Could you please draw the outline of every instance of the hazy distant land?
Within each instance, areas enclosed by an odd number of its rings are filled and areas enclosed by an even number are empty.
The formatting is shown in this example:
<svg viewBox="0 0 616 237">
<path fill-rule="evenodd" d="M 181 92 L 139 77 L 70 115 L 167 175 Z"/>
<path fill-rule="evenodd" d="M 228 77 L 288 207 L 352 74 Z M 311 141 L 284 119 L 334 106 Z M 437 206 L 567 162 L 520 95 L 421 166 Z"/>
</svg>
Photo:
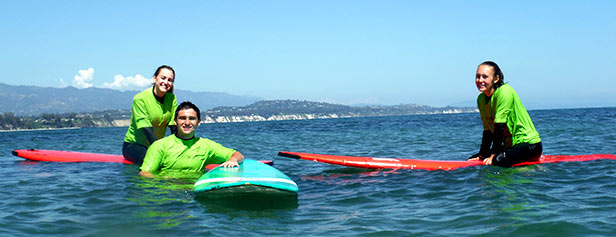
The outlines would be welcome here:
<svg viewBox="0 0 616 237">
<path fill-rule="evenodd" d="M 327 103 L 293 100 L 269 100 L 265 101 L 259 101 L 246 106 L 221 106 L 202 111 L 202 123 L 248 122 L 284 120 L 323 119 L 358 117 L 427 114 L 466 113 L 477 112 L 477 108 L 465 107 L 443 107 L 439 108 L 422 105 L 411 104 L 390 106 L 351 106 Z M 95 127 L 117 127 L 128 126 L 130 122 L 130 110 L 107 110 L 99 112 L 69 113 L 60 113 L 56 114 L 46 113 L 35 116 L 18 116 L 11 112 L 0 113 L 0 130 L 14 130 L 37 129 Z"/>
</svg>

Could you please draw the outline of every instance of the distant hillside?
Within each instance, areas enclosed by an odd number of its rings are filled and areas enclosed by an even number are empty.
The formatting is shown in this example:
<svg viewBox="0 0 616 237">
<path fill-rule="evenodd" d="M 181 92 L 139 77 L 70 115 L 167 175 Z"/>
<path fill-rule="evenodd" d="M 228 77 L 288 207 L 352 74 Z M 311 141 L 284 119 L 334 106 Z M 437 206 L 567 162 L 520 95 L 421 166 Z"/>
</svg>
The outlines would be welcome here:
<svg viewBox="0 0 616 237">
<path fill-rule="evenodd" d="M 221 107 L 217 107 L 206 111 L 202 113 L 203 121 L 207 123 L 222 122 L 235 122 L 256 121 L 279 120 L 294 120 L 303 119 L 326 118 L 360 117 L 373 116 L 386 116 L 401 115 L 424 114 L 459 113 L 472 112 L 477 112 L 477 109 L 473 107 L 442 107 L 440 108 L 414 104 L 409 104 L 390 106 L 349 106 L 345 105 L 316 102 L 293 100 L 269 100 L 267 101 L 259 101 L 247 106 Z"/>
<path fill-rule="evenodd" d="M 37 116 L 26 116 L 28 117 L 16 116 L 10 112 L 0 113 L 0 130 L 14 130 L 37 129 L 77 128 L 90 127 L 115 127 L 128 126 L 130 121 L 130 110 L 110 110 L 106 111 L 89 113 L 70 113 L 54 114 L 44 113 Z"/>
<path fill-rule="evenodd" d="M 222 106 L 203 111 L 202 116 L 203 122 L 208 123 L 240 122 L 259 121 L 317 119 L 376 116 L 425 114 L 462 113 L 477 112 L 477 108 L 469 107 L 445 107 L 439 108 L 422 105 L 411 104 L 391 106 L 353 106 L 316 102 L 293 100 L 269 100 L 267 101 L 259 101 L 246 106 Z M 109 110 L 97 112 L 79 113 L 45 113 L 35 116 L 17 116 L 11 112 L 0 113 L 0 130 L 42 129 L 76 127 L 97 127 L 128 126 L 130 122 L 131 110 L 126 109 L 122 110 Z"/>
<path fill-rule="evenodd" d="M 16 86 L 0 83 L 0 113 L 9 112 L 13 113 L 18 116 L 30 116 L 39 115 L 45 113 L 80 113 L 111 110 L 130 110 L 133 96 L 140 91 L 123 91 L 101 88 L 93 88 L 79 89 L 72 87 L 61 88 L 28 86 Z M 241 106 L 250 104 L 261 99 L 256 97 L 246 96 L 238 96 L 225 93 L 207 92 L 196 92 L 181 90 L 176 90 L 178 102 L 189 100 L 193 102 L 205 110 L 211 108 L 218 106 Z"/>
</svg>

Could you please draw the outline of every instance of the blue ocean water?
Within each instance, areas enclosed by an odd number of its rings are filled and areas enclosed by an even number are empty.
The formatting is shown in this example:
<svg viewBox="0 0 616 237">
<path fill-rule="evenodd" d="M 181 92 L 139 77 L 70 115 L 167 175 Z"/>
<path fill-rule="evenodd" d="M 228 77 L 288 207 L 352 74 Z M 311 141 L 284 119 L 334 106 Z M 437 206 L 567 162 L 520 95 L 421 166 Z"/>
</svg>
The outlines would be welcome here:
<svg viewBox="0 0 616 237">
<path fill-rule="evenodd" d="M 347 155 L 443 160 L 463 160 L 478 150 L 482 130 L 479 115 L 475 113 L 289 121 L 206 124 L 199 128 L 197 134 L 238 150 L 248 158 L 260 160 L 274 160 L 275 166 L 294 180 L 300 188 L 297 200 L 289 202 L 265 202 L 253 199 L 223 200 L 197 200 L 191 191 L 193 179 L 151 179 L 139 177 L 137 166 L 112 163 L 64 163 L 28 162 L 11 155 L 11 150 L 31 148 L 119 154 L 126 128 L 92 128 L 61 130 L 0 132 L 0 184 L 3 188 L 0 194 L 0 235 L 13 236 L 52 235 L 91 236 L 160 236 L 235 235 L 239 234 L 278 235 L 346 236 L 351 235 L 435 236 L 468 235 L 542 236 L 581 235 L 612 236 L 616 230 L 616 160 L 557 163 L 514 168 L 480 166 L 447 171 L 399 170 L 367 170 L 286 158 L 277 156 L 277 151 L 290 151 Z M 530 114 L 543 141 L 545 154 L 567 154 L 616 153 L 616 108 L 533 110 Z"/>
</svg>

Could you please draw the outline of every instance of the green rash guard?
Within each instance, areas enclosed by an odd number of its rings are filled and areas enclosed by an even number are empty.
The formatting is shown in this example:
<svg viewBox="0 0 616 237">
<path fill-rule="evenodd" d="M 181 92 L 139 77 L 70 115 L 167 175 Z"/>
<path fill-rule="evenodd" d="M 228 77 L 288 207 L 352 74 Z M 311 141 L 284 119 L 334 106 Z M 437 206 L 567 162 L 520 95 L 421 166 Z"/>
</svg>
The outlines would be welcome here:
<svg viewBox="0 0 616 237">
<path fill-rule="evenodd" d="M 152 127 L 155 135 L 158 140 L 166 135 L 166 127 L 170 125 L 175 125 L 174 119 L 175 111 L 177 107 L 177 101 L 175 95 L 169 92 L 164 94 L 164 103 L 161 104 L 155 97 L 151 87 L 135 95 L 133 99 L 131 119 L 131 123 L 125 136 L 124 141 L 130 143 L 137 143 L 147 147 L 151 144 L 143 132 L 137 132 L 139 129 L 147 127 Z"/>
<path fill-rule="evenodd" d="M 220 144 L 208 139 L 200 138 L 195 138 L 188 140 L 181 139 L 174 135 L 170 135 L 162 139 L 155 141 L 148 149 L 141 167 L 141 171 L 153 173 L 155 172 L 172 171 L 197 172 L 204 172 L 207 164 L 219 164 L 224 162 L 231 158 L 236 151 L 225 147 Z"/>
<path fill-rule="evenodd" d="M 506 123 L 508 132 L 506 130 L 504 139 L 506 148 L 522 143 L 534 144 L 541 142 L 539 134 L 536 130 L 532 121 L 527 111 L 523 105 L 514 89 L 506 83 L 496 89 L 489 99 L 483 92 L 477 97 L 477 102 L 484 128 L 484 130 L 488 130 L 494 132 L 495 123 Z"/>
</svg>

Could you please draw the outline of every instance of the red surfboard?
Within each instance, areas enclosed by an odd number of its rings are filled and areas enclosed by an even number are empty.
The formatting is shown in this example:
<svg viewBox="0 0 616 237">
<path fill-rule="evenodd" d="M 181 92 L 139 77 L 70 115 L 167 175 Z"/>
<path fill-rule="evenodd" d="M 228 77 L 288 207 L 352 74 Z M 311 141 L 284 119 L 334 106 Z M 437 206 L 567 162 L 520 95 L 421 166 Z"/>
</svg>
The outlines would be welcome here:
<svg viewBox="0 0 616 237">
<path fill-rule="evenodd" d="M 121 155 L 117 155 L 94 153 L 51 150 L 26 149 L 22 150 L 15 150 L 11 153 L 14 155 L 28 160 L 35 161 L 58 162 L 107 162 L 118 163 L 133 164 L 131 161 L 127 160 Z M 206 170 L 210 170 L 218 166 L 218 164 L 210 164 L 205 167 Z M 269 160 L 263 160 L 259 162 L 270 165 L 273 165 L 273 161 Z"/>
<path fill-rule="evenodd" d="M 305 153 L 290 152 L 282 151 L 277 154 L 280 156 L 298 159 L 310 160 L 318 162 L 362 168 L 375 169 L 387 168 L 400 169 L 412 169 L 435 170 L 451 170 L 466 167 L 484 165 L 481 161 L 456 161 L 434 160 L 403 159 L 393 158 L 360 157 L 356 156 L 345 156 Z M 543 155 L 538 161 L 520 163 L 513 166 L 518 166 L 548 163 L 578 161 L 585 161 L 603 159 L 616 159 L 616 155 L 610 154 L 592 154 L 588 155 Z"/>
<path fill-rule="evenodd" d="M 63 162 L 109 162 L 118 163 L 133 164 L 132 162 L 127 160 L 121 155 L 117 155 L 94 153 L 77 152 L 69 151 L 45 150 L 31 149 L 23 150 L 13 150 L 13 155 L 29 160 L 36 161 Z"/>
</svg>

